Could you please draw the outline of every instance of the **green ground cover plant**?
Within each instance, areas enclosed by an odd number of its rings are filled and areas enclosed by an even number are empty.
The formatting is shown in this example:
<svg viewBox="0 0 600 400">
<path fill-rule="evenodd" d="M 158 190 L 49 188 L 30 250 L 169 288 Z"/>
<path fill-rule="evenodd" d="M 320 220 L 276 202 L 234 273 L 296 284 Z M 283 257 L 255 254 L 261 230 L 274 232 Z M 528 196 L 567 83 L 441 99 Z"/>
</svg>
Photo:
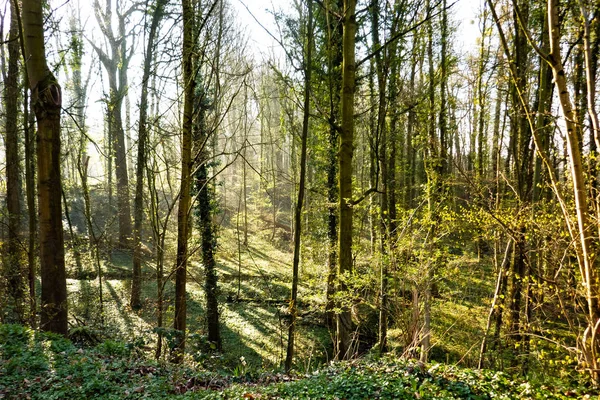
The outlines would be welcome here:
<svg viewBox="0 0 600 400">
<path fill-rule="evenodd" d="M 468 399 L 476 400 L 495 399 L 593 399 L 599 394 L 583 382 L 556 382 L 552 387 L 514 378 L 504 373 L 486 370 L 474 370 L 435 363 L 422 364 L 409 360 L 398 360 L 391 357 L 379 359 L 368 357 L 350 362 L 332 363 L 310 373 L 286 375 L 277 370 L 269 371 L 247 367 L 242 357 L 236 369 L 207 370 L 195 364 L 176 365 L 147 358 L 140 344 L 106 340 L 94 346 L 78 346 L 58 335 L 37 332 L 18 325 L 0 325 L 0 398 L 11 399 L 163 399 L 167 398 L 198 399 Z"/>
</svg>

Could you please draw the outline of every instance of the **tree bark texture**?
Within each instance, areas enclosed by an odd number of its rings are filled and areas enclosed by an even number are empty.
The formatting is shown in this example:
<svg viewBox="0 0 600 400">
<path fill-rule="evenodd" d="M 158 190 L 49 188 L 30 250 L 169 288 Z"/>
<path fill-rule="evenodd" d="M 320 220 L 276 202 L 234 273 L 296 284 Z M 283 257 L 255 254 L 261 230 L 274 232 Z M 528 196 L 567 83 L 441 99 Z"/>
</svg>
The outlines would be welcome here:
<svg viewBox="0 0 600 400">
<path fill-rule="evenodd" d="M 38 129 L 37 144 L 38 191 L 40 255 L 42 288 L 41 301 L 41 329 L 66 335 L 68 330 L 67 319 L 67 298 L 61 204 L 60 135 L 61 87 L 47 66 L 45 54 L 42 5 L 38 0 L 23 0 L 23 25 L 26 55 L 25 56 L 33 107 L 36 115 Z"/>
<path fill-rule="evenodd" d="M 13 321 L 21 323 L 25 322 L 25 296 L 22 263 L 23 254 L 20 243 L 21 229 L 21 195 L 19 143 L 18 117 L 19 79 L 19 28 L 17 11 L 14 2 L 11 2 L 11 15 L 8 48 L 8 70 L 4 80 L 5 127 L 6 133 L 5 147 L 6 165 L 6 197 L 8 220 L 8 232 L 6 252 L 4 253 L 5 275 L 7 279 L 11 305 L 13 309 Z"/>
<path fill-rule="evenodd" d="M 343 293 L 347 291 L 347 287 L 343 281 L 352 273 L 353 266 L 352 253 L 352 224 L 353 217 L 352 198 L 353 194 L 352 181 L 352 161 L 354 149 L 354 101 L 356 68 L 355 53 L 355 38 L 357 29 L 356 14 L 356 0 L 344 0 L 343 21 L 343 54 L 342 77 L 341 114 L 341 127 L 339 156 L 339 208 L 338 277 L 340 281 L 339 290 Z M 336 359 L 347 359 L 352 356 L 353 348 L 351 337 L 352 333 L 352 322 L 349 308 L 345 305 L 337 316 L 336 342 L 337 348 L 335 353 Z"/>
<path fill-rule="evenodd" d="M 183 75 L 184 93 L 183 118 L 181 146 L 181 179 L 177 219 L 178 233 L 177 238 L 175 298 L 175 305 L 174 328 L 178 333 L 177 341 L 173 350 L 172 358 L 173 362 L 180 363 L 183 359 L 183 354 L 185 347 L 186 321 L 187 314 L 186 309 L 186 289 L 188 254 L 189 225 L 189 216 L 191 201 L 191 153 L 193 122 L 193 102 L 195 87 L 193 64 L 193 57 L 194 41 L 193 37 L 194 27 L 194 18 L 192 5 L 190 0 L 182 0 L 183 24 Z"/>
<path fill-rule="evenodd" d="M 338 168 L 337 160 L 339 135 L 338 129 L 340 114 L 341 78 L 338 69 L 342 62 L 342 24 L 329 13 L 325 13 L 327 18 L 328 46 L 329 94 L 330 98 L 329 111 L 329 122 L 327 180 L 328 211 L 327 222 L 327 235 L 329 244 L 326 316 L 328 328 L 334 328 L 335 324 L 334 303 L 333 298 L 337 276 L 338 210 L 336 206 L 338 202 L 338 186 L 337 182 Z M 340 10 L 343 6 L 340 0 L 336 0 L 336 9 Z"/>
<path fill-rule="evenodd" d="M 310 90 L 312 71 L 312 52 L 313 30 L 313 7 L 312 0 L 308 0 L 308 17 L 305 42 L 304 65 L 304 88 L 303 111 L 303 121 L 301 139 L 300 170 L 300 174 L 294 216 L 294 238 L 291 297 L 289 306 L 291 318 L 290 324 L 288 330 L 288 338 L 285 365 L 285 371 L 289 372 L 292 368 L 294 353 L 296 323 L 298 310 L 297 303 L 301 243 L 302 221 L 302 212 L 305 194 L 306 178 L 307 142 L 309 127 L 310 103 Z"/>
</svg>

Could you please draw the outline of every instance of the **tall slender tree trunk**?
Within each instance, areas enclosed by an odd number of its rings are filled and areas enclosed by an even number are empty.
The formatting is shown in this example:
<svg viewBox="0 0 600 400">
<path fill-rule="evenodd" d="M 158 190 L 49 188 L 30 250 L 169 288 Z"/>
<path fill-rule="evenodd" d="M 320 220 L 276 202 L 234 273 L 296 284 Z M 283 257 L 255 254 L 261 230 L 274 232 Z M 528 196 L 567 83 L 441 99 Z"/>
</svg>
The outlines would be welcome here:
<svg viewBox="0 0 600 400">
<path fill-rule="evenodd" d="M 30 98 L 27 87 L 23 92 L 23 118 L 25 149 L 25 167 L 26 197 L 28 217 L 28 274 L 29 296 L 30 308 L 29 323 L 32 328 L 37 327 L 37 312 L 36 279 L 36 237 L 37 227 L 35 194 L 35 146 L 31 130 Z M 25 80 L 28 81 L 25 70 Z M 25 87 L 29 84 L 27 82 Z"/>
<path fill-rule="evenodd" d="M 68 330 L 67 319 L 67 297 L 61 203 L 60 144 L 60 114 L 62 102 L 61 95 L 61 88 L 47 66 L 45 53 L 42 4 L 33 0 L 23 0 L 23 26 L 25 46 L 25 57 L 33 103 L 38 127 L 37 144 L 38 194 L 40 235 L 40 252 L 42 291 L 42 300 L 41 329 L 66 335 Z"/>
<path fill-rule="evenodd" d="M 381 282 L 382 312 L 386 315 L 380 315 L 380 326 L 384 327 L 385 331 L 381 333 L 381 327 L 379 332 L 380 342 L 380 349 L 386 350 L 387 344 L 387 330 L 390 298 L 389 285 L 393 280 L 396 264 L 396 243 L 398 236 L 396 231 L 397 227 L 397 215 L 396 211 L 397 201 L 397 186 L 396 182 L 397 176 L 396 168 L 397 148 L 402 146 L 398 133 L 399 127 L 399 119 L 398 88 L 399 84 L 397 52 L 396 46 L 392 46 L 388 55 L 391 65 L 389 83 L 390 122 L 389 135 L 389 153 L 386 186 L 386 191 L 388 194 L 388 218 L 387 227 L 389 247 L 390 251 L 389 262 L 390 271 L 384 271 Z M 381 339 L 384 339 L 383 344 Z"/>
<path fill-rule="evenodd" d="M 294 353 L 296 324 L 298 307 L 297 302 L 301 242 L 302 220 L 302 211 L 305 193 L 307 149 L 307 142 L 309 126 L 310 104 L 310 90 L 312 70 L 313 24 L 313 7 L 312 0 L 308 0 L 307 5 L 308 10 L 306 34 L 304 41 L 305 52 L 303 57 L 304 71 L 304 90 L 303 113 L 303 120 L 301 140 L 300 173 L 298 188 L 296 205 L 294 215 L 294 247 L 292 271 L 293 275 L 290 304 L 290 311 L 291 319 L 288 331 L 288 338 L 285 365 L 285 371 L 289 372 L 292 368 Z"/>
<path fill-rule="evenodd" d="M 188 253 L 189 225 L 189 216 L 191 201 L 191 169 L 192 165 L 191 154 L 193 119 L 193 104 L 195 85 L 193 66 L 194 32 L 194 18 L 192 5 L 190 0 L 182 0 L 183 24 L 183 59 L 182 64 L 183 74 L 184 94 L 182 134 L 182 149 L 181 180 L 177 220 L 178 229 L 176 261 L 175 307 L 174 328 L 178 333 L 172 356 L 172 361 L 178 363 L 182 362 L 185 346 L 186 324 L 186 288 Z"/>
<path fill-rule="evenodd" d="M 202 240 L 202 258 L 205 271 L 206 322 L 207 322 L 208 341 L 216 346 L 216 350 L 221 350 L 222 346 L 219 319 L 218 300 L 217 296 L 218 292 L 218 283 L 216 267 L 216 262 L 214 254 L 216 246 L 216 240 L 215 227 L 212 218 L 212 212 L 211 199 L 212 187 L 209 181 L 207 160 L 203 160 L 197 173 L 196 183 L 198 190 L 198 203 Z"/>
<path fill-rule="evenodd" d="M 484 12 L 482 19 L 483 24 L 481 29 L 482 33 L 479 54 L 477 78 L 477 121 L 477 160 L 476 167 L 477 175 L 480 179 L 484 179 L 484 164 L 487 141 L 486 128 L 487 89 L 484 80 L 484 75 L 486 70 L 487 58 L 488 52 L 486 48 L 487 24 L 487 14 Z M 445 107 L 443 100 L 440 106 Z M 447 68 L 444 63 L 442 68 Z"/>
<path fill-rule="evenodd" d="M 416 123 L 416 112 L 414 109 L 415 103 L 411 103 L 407 118 L 405 147 L 403 155 L 403 162 L 405 169 L 403 184 L 404 196 L 403 201 L 406 208 L 411 208 L 414 201 L 414 191 L 416 180 L 416 152 L 413 145 L 415 127 Z M 418 47 L 416 43 L 413 43 L 413 47 L 410 71 L 409 80 L 409 89 L 410 93 L 414 93 L 415 87 L 417 63 L 418 63 Z M 418 38 L 413 39 L 418 41 Z"/>
<path fill-rule="evenodd" d="M 354 149 L 354 101 L 356 68 L 355 53 L 355 38 L 357 29 L 356 14 L 356 0 L 344 0 L 343 19 L 343 54 L 342 77 L 341 114 L 341 127 L 339 157 L 339 205 L 338 278 L 340 282 L 339 291 L 343 294 L 347 291 L 347 287 L 343 280 L 351 273 L 353 268 L 352 251 L 352 222 L 353 216 L 352 199 L 353 195 L 352 182 L 352 161 Z M 350 311 L 346 305 L 338 314 L 337 318 L 336 341 L 336 349 L 335 356 L 339 359 L 349 359 L 353 353 L 352 326 Z"/>
<path fill-rule="evenodd" d="M 328 147 L 327 182 L 328 207 L 327 226 L 327 234 L 329 246 L 328 255 L 328 266 L 326 315 L 327 325 L 331 330 L 335 325 L 335 317 L 333 296 L 335 292 L 335 284 L 337 277 L 337 271 L 338 211 L 335 205 L 338 200 L 337 169 L 337 158 L 339 134 L 338 130 L 341 87 L 341 78 L 338 72 L 338 68 L 342 63 L 342 52 L 341 39 L 343 34 L 342 25 L 338 19 L 334 19 L 330 12 L 326 12 L 327 22 L 328 70 L 329 98 L 329 124 Z M 336 11 L 342 9 L 343 5 L 340 0 L 335 0 Z"/>
<path fill-rule="evenodd" d="M 34 124 L 34 117 L 30 111 L 32 107 L 30 103 L 29 88 L 29 79 L 26 65 L 22 70 L 23 74 L 23 119 L 25 162 L 25 181 L 28 218 L 28 276 L 30 313 L 29 314 L 29 323 L 32 328 L 37 328 L 37 309 L 36 286 L 36 235 L 37 231 L 36 206 L 35 197 L 36 193 L 35 176 L 36 153 L 35 148 L 35 142 L 32 136 L 32 127 Z M 14 9 L 18 24 L 19 30 L 22 36 L 23 30 L 23 25 L 17 1 L 13 0 L 11 5 Z M 19 42 L 22 54 L 26 54 L 24 39 L 20 38 Z"/>
<path fill-rule="evenodd" d="M 21 165 L 19 151 L 18 110 L 19 84 L 19 28 L 17 11 L 14 1 L 11 1 L 11 15 L 8 45 L 8 70 L 4 80 L 5 129 L 6 133 L 5 147 L 6 167 L 6 197 L 8 220 L 8 229 L 7 246 L 4 255 L 5 273 L 8 280 L 8 288 L 13 309 L 14 321 L 21 323 L 25 323 L 25 287 L 23 278 L 21 236 L 21 186 L 20 173 Z"/>
<path fill-rule="evenodd" d="M 387 85 L 390 61 L 386 50 L 381 51 L 381 45 L 379 35 L 380 25 L 379 27 L 380 9 L 378 2 L 374 2 L 371 8 L 373 51 L 377 52 L 375 56 L 375 66 L 378 85 L 378 102 L 375 135 L 378 143 L 377 160 L 381 174 L 382 192 L 380 196 L 379 214 L 380 240 L 379 244 L 380 256 L 380 289 L 379 338 L 379 351 L 382 353 L 387 351 L 388 303 L 388 292 L 389 268 L 388 251 L 390 214 L 389 216 L 388 187 L 389 180 L 388 173 L 388 162 L 387 149 L 390 144 L 387 138 L 387 125 L 386 121 L 387 113 Z M 392 44 L 392 53 L 396 44 Z"/>
<path fill-rule="evenodd" d="M 99 1 L 94 0 L 94 10 L 97 21 L 109 45 L 110 55 L 106 53 L 92 41 L 89 42 L 95 50 L 107 73 L 109 86 L 109 101 L 107 114 L 109 137 L 112 151 L 109 155 L 109 186 L 111 191 L 112 158 L 111 154 L 114 159 L 115 174 L 117 190 L 117 210 L 119 225 L 119 247 L 129 249 L 132 242 L 132 233 L 129 182 L 129 177 L 127 165 L 127 150 L 122 117 L 122 109 L 128 83 L 127 76 L 128 67 L 131 54 L 126 54 L 127 48 L 127 39 L 125 35 L 125 21 L 128 15 L 132 12 L 132 8 L 123 13 L 117 1 L 117 19 L 118 27 L 115 35 L 113 28 L 112 3 L 107 0 L 104 11 L 102 11 Z"/>
<path fill-rule="evenodd" d="M 114 156 L 115 172 L 117 191 L 117 202 L 119 226 L 119 244 L 121 248 L 130 248 L 132 231 L 130 206 L 129 201 L 129 180 L 127 168 L 127 158 L 124 129 L 121 115 L 122 103 L 121 95 L 111 89 L 111 110 L 109 116 L 110 123 L 113 127 L 113 145 L 115 149 Z"/>
<path fill-rule="evenodd" d="M 203 96 L 199 96 L 196 108 L 197 117 L 195 141 L 195 145 L 199 152 L 200 165 L 196 174 L 197 206 L 201 236 L 202 257 L 205 274 L 204 284 L 206 304 L 206 324 L 209 342 L 214 345 L 216 350 L 222 350 L 222 344 L 219 318 L 218 295 L 218 285 L 217 266 L 215 258 L 215 253 L 217 246 L 217 236 L 215 224 L 213 220 L 215 207 L 211 204 L 215 195 L 215 187 L 209 177 L 209 161 L 211 154 L 207 148 L 210 144 L 213 151 L 216 143 L 215 136 L 211 137 L 209 130 L 206 125 L 207 99 Z M 223 1 L 219 1 L 219 25 L 217 37 L 217 44 L 213 74 L 215 83 L 214 93 L 218 96 L 220 92 L 220 85 L 219 68 L 221 60 L 221 45 L 223 37 L 223 31 L 224 5 Z M 203 84 L 198 81 L 198 85 Z"/>
<path fill-rule="evenodd" d="M 369 94 L 370 104 L 368 150 L 369 148 L 369 187 L 377 187 L 380 171 L 380 166 L 378 162 L 380 148 L 379 147 L 380 142 L 378 116 L 378 100 L 375 89 L 375 60 L 371 58 L 370 62 L 368 75 L 369 79 Z M 378 205 L 376 196 L 370 196 L 368 210 L 370 241 L 370 255 L 374 258 L 377 247 L 378 225 L 378 218 L 377 213 Z"/>
<path fill-rule="evenodd" d="M 140 112 L 138 130 L 138 141 L 136 173 L 136 186 L 134 204 L 133 252 L 133 261 L 131 295 L 130 304 L 133 309 L 141 308 L 141 267 L 143 211 L 144 205 L 143 199 L 144 193 L 144 174 L 146 170 L 146 145 L 148 134 L 148 89 L 151 71 L 151 64 L 154 59 L 155 39 L 160 21 L 163 15 L 166 0 L 158 0 L 155 5 L 146 47 L 140 104 Z"/>
<path fill-rule="evenodd" d="M 514 12 L 513 18 L 515 26 L 514 35 L 514 60 L 512 60 L 515 69 L 516 75 L 510 88 L 511 102 L 513 117 L 511 121 L 511 137 L 510 141 L 512 145 L 509 149 L 512 161 L 512 174 L 516 182 L 516 190 L 517 200 L 526 204 L 530 202 L 532 179 L 531 157 L 532 153 L 530 149 L 532 133 L 529 125 L 526 106 L 522 102 L 520 93 L 526 88 L 529 51 L 526 37 L 519 25 L 518 17 L 526 26 L 529 19 L 529 7 L 527 2 L 521 1 L 519 5 L 520 11 L 520 17 Z M 515 228 L 515 242 L 513 248 L 510 279 L 511 284 L 508 316 L 511 335 L 514 342 L 529 341 L 522 334 L 528 327 L 526 313 L 522 311 L 528 307 L 523 302 L 528 300 L 525 293 L 529 272 L 529 265 L 526 259 L 527 254 L 526 227 L 522 225 Z M 519 358 L 515 358 L 512 364 L 516 365 Z M 523 351 L 526 347 L 521 346 L 519 352 Z M 522 362 L 526 362 L 526 357 L 521 357 Z"/>
<path fill-rule="evenodd" d="M 498 66 L 496 74 L 496 96 L 494 108 L 494 116 L 492 138 L 491 163 L 491 176 L 495 182 L 493 193 L 498 196 L 499 190 L 499 184 L 500 180 L 499 173 L 499 167 L 501 159 L 501 117 L 504 97 L 502 93 L 503 85 L 505 77 L 504 68 L 503 51 L 498 51 Z"/>
<path fill-rule="evenodd" d="M 428 121 L 427 132 L 429 144 L 424 150 L 426 165 L 427 183 L 426 192 L 430 227 L 427 236 L 430 243 L 427 243 L 430 255 L 434 253 L 434 241 L 436 226 L 433 220 L 434 209 L 438 199 L 437 186 L 440 178 L 437 166 L 440 161 L 439 158 L 438 142 L 435 131 L 435 90 L 435 77 L 433 47 L 433 21 L 429 19 L 427 27 L 428 89 L 429 113 L 430 117 Z M 423 268 L 424 281 L 423 282 L 423 322 L 421 342 L 420 361 L 427 362 L 429 354 L 431 338 L 431 289 L 434 272 L 434 261 L 431 260 L 424 263 Z M 432 9 L 429 0 L 425 4 L 429 16 Z M 472 157 L 473 153 L 472 151 L 469 156 Z"/>
</svg>

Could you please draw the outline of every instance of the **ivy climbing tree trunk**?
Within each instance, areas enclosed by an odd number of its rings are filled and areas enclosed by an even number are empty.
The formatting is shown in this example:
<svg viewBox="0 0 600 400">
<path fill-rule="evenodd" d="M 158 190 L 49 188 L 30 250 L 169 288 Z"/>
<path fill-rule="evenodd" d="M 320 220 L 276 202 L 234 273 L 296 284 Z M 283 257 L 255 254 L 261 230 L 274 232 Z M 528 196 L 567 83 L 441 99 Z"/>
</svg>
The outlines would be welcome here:
<svg viewBox="0 0 600 400">
<path fill-rule="evenodd" d="M 40 255 L 42 289 L 41 298 L 41 329 L 66 335 L 68 330 L 67 319 L 67 297 L 61 205 L 60 134 L 61 88 L 48 67 L 45 54 L 42 3 L 34 0 L 23 0 L 23 36 L 25 44 L 25 57 L 32 102 L 36 117 L 38 130 L 37 137 L 37 157 Z"/>
<path fill-rule="evenodd" d="M 328 213 L 327 222 L 327 234 L 329 243 L 328 258 L 328 269 L 326 315 L 327 324 L 329 328 L 334 328 L 335 324 L 334 303 L 333 298 L 337 273 L 338 212 L 336 205 L 338 201 L 338 190 L 337 179 L 338 169 L 337 160 L 339 133 L 339 112 L 341 89 L 341 82 L 339 68 L 342 62 L 341 39 L 343 34 L 339 20 L 333 18 L 332 13 L 326 11 L 328 42 L 327 40 L 328 52 L 327 50 L 329 97 L 329 121 L 327 179 Z M 336 11 L 342 8 L 341 0 L 334 0 Z"/>
<path fill-rule="evenodd" d="M 218 287 L 217 263 L 214 255 L 217 249 L 217 227 L 213 219 L 215 214 L 215 196 L 214 183 L 209 174 L 211 167 L 211 153 L 210 148 L 214 149 L 215 129 L 210 124 L 207 114 L 214 109 L 218 109 L 221 92 L 220 81 L 220 64 L 222 60 L 222 45 L 224 33 L 226 27 L 224 23 L 225 3 L 221 0 L 216 0 L 212 5 L 206 15 L 210 15 L 215 8 L 219 6 L 217 19 L 218 26 L 216 34 L 216 46 L 214 56 L 214 62 L 209 77 L 196 76 L 196 93 L 194 110 L 195 114 L 193 143 L 195 158 L 200 161 L 195 174 L 196 202 L 197 222 L 201 239 L 202 262 L 204 269 L 204 286 L 206 305 L 205 317 L 208 340 L 213 350 L 222 351 L 219 304 L 218 299 L 219 292 Z M 204 61 L 203 57 L 199 57 L 193 60 L 198 69 Z M 206 87 L 207 82 L 212 82 L 212 86 Z M 206 95 L 211 92 L 215 98 Z M 195 47 L 203 47 L 197 43 Z"/>
</svg>

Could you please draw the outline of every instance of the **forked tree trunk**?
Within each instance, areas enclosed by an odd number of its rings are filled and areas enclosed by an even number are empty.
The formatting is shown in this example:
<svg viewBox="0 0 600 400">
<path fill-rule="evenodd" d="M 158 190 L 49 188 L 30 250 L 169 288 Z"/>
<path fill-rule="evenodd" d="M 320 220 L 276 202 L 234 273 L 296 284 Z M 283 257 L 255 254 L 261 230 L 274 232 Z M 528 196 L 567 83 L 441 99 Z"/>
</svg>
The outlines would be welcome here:
<svg viewBox="0 0 600 400">
<path fill-rule="evenodd" d="M 117 1 L 117 19 L 118 25 L 117 34 L 113 32 L 112 6 L 110 1 L 106 2 L 105 10 L 103 11 L 98 0 L 94 0 L 94 10 L 97 21 L 110 47 L 110 55 L 106 53 L 91 40 L 90 43 L 98 55 L 107 72 L 109 87 L 109 101 L 107 114 L 109 129 L 109 142 L 113 150 L 109 155 L 109 162 L 113 156 L 114 160 L 117 194 L 117 201 L 119 228 L 119 247 L 124 248 L 130 248 L 132 236 L 129 179 L 127 167 L 127 151 L 122 118 L 122 111 L 123 101 L 128 88 L 127 77 L 128 66 L 131 55 L 126 54 L 125 19 L 133 11 L 133 7 L 123 13 L 120 9 Z M 109 178 L 112 174 L 112 165 L 109 164 Z M 112 191 L 110 179 L 109 179 L 109 187 Z"/>
<path fill-rule="evenodd" d="M 23 24 L 25 47 L 25 58 L 34 109 L 38 126 L 37 145 L 38 189 L 41 277 L 42 284 L 41 303 L 41 329 L 66 335 L 68 330 L 67 319 L 67 298 L 61 206 L 60 135 L 61 88 L 46 64 L 44 39 L 42 3 L 34 0 L 23 0 Z"/>
</svg>

